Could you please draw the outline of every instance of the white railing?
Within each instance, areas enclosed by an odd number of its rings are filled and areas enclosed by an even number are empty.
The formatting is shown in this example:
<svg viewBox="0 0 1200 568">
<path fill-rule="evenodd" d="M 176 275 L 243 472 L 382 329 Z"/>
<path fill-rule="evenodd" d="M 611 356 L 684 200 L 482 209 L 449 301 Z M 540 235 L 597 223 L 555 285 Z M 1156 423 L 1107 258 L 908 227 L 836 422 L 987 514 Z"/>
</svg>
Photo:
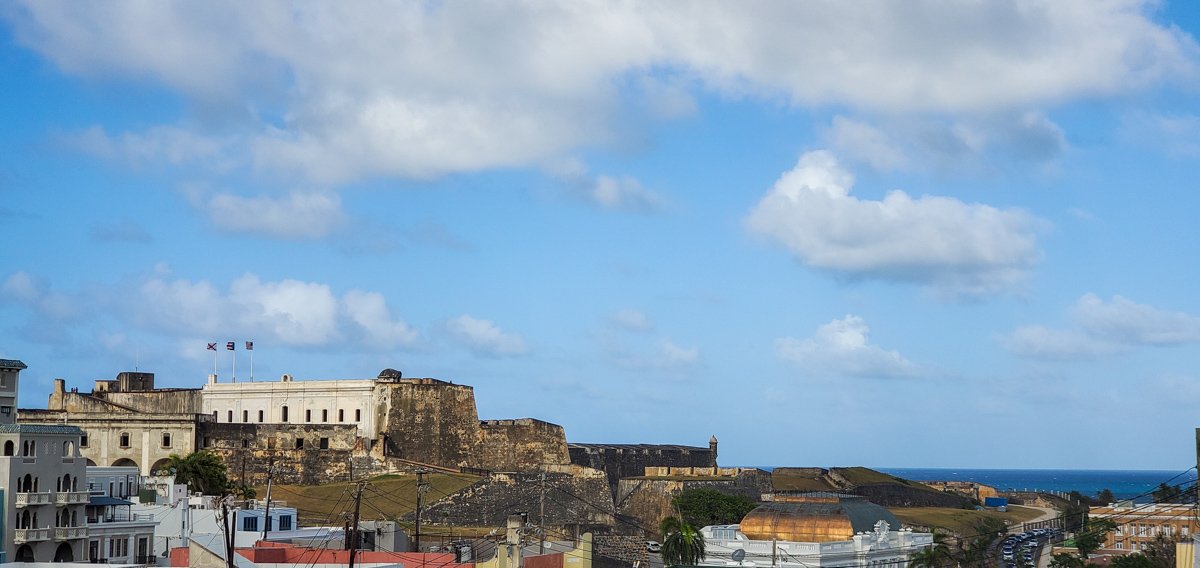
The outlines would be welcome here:
<svg viewBox="0 0 1200 568">
<path fill-rule="evenodd" d="M 50 539 L 50 528 L 43 528 L 41 529 L 15 529 L 14 534 L 14 543 L 18 544 L 30 542 L 46 541 Z"/>
<path fill-rule="evenodd" d="M 88 492 L 60 492 L 55 495 L 55 502 L 59 505 L 69 505 L 86 504 L 89 502 L 90 496 Z"/>
<path fill-rule="evenodd" d="M 54 529 L 54 540 L 68 540 L 85 538 L 88 536 L 87 527 L 59 527 Z"/>
<path fill-rule="evenodd" d="M 55 498 L 53 493 L 46 492 L 44 493 L 16 493 L 15 504 L 18 507 L 42 505 L 51 504 Z"/>
</svg>

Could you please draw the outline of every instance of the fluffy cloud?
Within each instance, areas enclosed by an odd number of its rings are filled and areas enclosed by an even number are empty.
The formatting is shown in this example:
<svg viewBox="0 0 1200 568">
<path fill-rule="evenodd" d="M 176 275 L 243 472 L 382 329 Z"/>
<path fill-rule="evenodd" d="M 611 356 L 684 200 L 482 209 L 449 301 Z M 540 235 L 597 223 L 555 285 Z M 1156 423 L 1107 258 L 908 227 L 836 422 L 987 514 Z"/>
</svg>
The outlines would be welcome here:
<svg viewBox="0 0 1200 568">
<path fill-rule="evenodd" d="M 620 310 L 613 314 L 612 319 L 617 325 L 623 329 L 630 331 L 649 331 L 653 329 L 653 324 L 645 314 L 637 310 L 625 308 Z"/>
<path fill-rule="evenodd" d="M 1081 297 L 1069 311 L 1070 329 L 1054 329 L 1041 326 L 1020 327 L 1002 339 L 1010 352 L 1020 356 L 1043 359 L 1076 359 L 1111 354 L 1142 346 L 1174 346 L 1200 343 L 1200 317 L 1180 312 L 1173 312 L 1138 303 L 1117 295 L 1107 302 L 1091 292 Z"/>
<path fill-rule="evenodd" d="M 1048 0 L 1016 3 L 994 0 L 947 6 L 941 2 L 701 2 L 685 6 L 664 2 L 543 4 L 539 2 L 403 3 L 270 4 L 235 2 L 185 2 L 58 4 L 30 0 L 4 11 L 18 41 L 40 52 L 68 73 L 104 77 L 116 74 L 151 78 L 195 100 L 234 108 L 246 127 L 237 139 L 255 165 L 303 175 L 312 183 L 336 183 L 373 175 L 424 177 L 486 168 L 529 165 L 567 155 L 577 148 L 615 143 L 625 126 L 614 120 L 629 95 L 622 86 L 644 85 L 632 91 L 668 116 L 688 112 L 696 86 L 728 95 L 781 98 L 796 105 L 836 105 L 894 114 L 915 111 L 983 112 L 1034 107 L 1073 98 L 1122 94 L 1196 71 L 1196 44 L 1181 31 L 1152 21 L 1150 0 Z M 205 136 L 151 131 L 113 137 L 132 154 L 159 153 L 167 161 L 188 161 L 186 154 L 215 155 Z M 163 149 L 144 142 L 158 139 L 170 141 Z"/>
<path fill-rule="evenodd" d="M 0 299 L 6 300 L 27 306 L 36 312 L 40 317 L 59 322 L 69 320 L 81 314 L 82 310 L 80 303 L 68 295 L 53 291 L 48 283 L 25 272 L 17 272 L 12 274 L 0 284 Z"/>
<path fill-rule="evenodd" d="M 915 375 L 919 368 L 899 354 L 896 350 L 888 351 L 871 344 L 869 338 L 869 328 L 861 317 L 848 315 L 841 319 L 836 319 L 818 328 L 812 337 L 802 339 L 787 337 L 776 339 L 776 352 L 781 359 L 791 362 L 810 372 L 822 372 L 840 376 L 863 377 L 905 377 Z"/>
<path fill-rule="evenodd" d="M 193 189 L 188 194 L 193 207 L 203 212 L 213 224 L 228 231 L 263 235 L 291 239 L 313 239 L 326 236 L 338 230 L 347 221 L 338 195 L 330 193 L 292 193 L 284 197 L 246 197 L 225 193 L 207 194 Z"/>
<path fill-rule="evenodd" d="M 511 357 L 529 354 L 529 347 L 524 339 L 520 335 L 503 331 L 493 322 L 489 320 L 479 319 L 464 314 L 447 322 L 446 327 L 453 338 L 477 355 L 491 357 Z"/>
<path fill-rule="evenodd" d="M 854 278 L 871 278 L 922 283 L 949 295 L 972 296 L 992 294 L 1007 290 L 1020 283 L 1040 254 L 1035 243 L 1034 220 L 1020 210 L 1003 210 L 980 204 L 969 204 L 947 197 L 924 196 L 914 199 L 902 191 L 890 191 L 881 201 L 861 200 L 849 194 L 855 180 L 830 153 L 822 151 L 804 154 L 795 168 L 782 175 L 768 194 L 753 208 L 746 221 L 750 230 L 782 243 L 807 265 Z"/>
<path fill-rule="evenodd" d="M 288 346 L 326 346 L 346 344 L 383 350 L 414 346 L 419 339 L 418 333 L 396 318 L 382 296 L 375 292 L 350 290 L 339 298 L 327 284 L 289 279 L 263 282 L 256 275 L 246 274 L 232 282 L 226 292 L 208 282 L 154 277 L 141 284 L 134 296 L 116 296 L 107 300 L 119 315 L 132 318 L 139 327 L 181 337 L 213 337 L 233 334 Z"/>
<path fill-rule="evenodd" d="M 669 339 L 662 339 L 651 347 L 643 346 L 635 349 L 625 348 L 619 348 L 612 354 L 613 360 L 618 366 L 627 369 L 643 371 L 660 371 L 677 372 L 701 364 L 701 354 L 699 348 L 695 346 L 681 346 Z"/>
</svg>

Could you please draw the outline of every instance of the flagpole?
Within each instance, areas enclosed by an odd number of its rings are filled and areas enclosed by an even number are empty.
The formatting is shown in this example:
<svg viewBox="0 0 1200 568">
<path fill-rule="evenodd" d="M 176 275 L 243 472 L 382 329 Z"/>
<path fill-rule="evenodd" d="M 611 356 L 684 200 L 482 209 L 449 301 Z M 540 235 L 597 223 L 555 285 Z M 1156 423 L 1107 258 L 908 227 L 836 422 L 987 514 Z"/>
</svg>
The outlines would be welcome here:
<svg viewBox="0 0 1200 568">
<path fill-rule="evenodd" d="M 231 353 L 233 361 L 232 366 L 232 374 L 233 382 L 236 382 L 236 350 L 232 348 Z"/>
<path fill-rule="evenodd" d="M 254 343 L 250 342 L 249 344 L 250 348 L 249 347 L 250 357 L 250 382 L 254 382 L 253 350 L 252 344 Z"/>
</svg>

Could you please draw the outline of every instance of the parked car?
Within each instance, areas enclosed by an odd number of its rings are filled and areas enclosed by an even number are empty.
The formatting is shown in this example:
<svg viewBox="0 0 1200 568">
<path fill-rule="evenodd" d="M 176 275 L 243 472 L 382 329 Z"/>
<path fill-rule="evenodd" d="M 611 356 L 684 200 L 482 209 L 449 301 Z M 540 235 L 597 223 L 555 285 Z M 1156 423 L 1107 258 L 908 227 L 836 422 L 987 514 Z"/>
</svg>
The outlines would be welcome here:
<svg viewBox="0 0 1200 568">
<path fill-rule="evenodd" d="M 657 553 L 661 552 L 661 544 L 655 541 L 646 541 L 646 551 L 653 553 Z"/>
</svg>

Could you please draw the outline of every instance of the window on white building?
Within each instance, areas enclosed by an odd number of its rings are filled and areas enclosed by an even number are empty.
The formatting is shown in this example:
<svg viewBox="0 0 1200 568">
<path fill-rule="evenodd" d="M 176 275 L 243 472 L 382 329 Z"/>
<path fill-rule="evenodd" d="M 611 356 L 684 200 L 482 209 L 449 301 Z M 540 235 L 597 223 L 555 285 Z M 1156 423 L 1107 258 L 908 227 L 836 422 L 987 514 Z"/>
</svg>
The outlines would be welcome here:
<svg viewBox="0 0 1200 568">
<path fill-rule="evenodd" d="M 162 435 L 162 448 L 170 448 L 172 444 L 172 438 L 170 433 L 164 432 Z"/>
<path fill-rule="evenodd" d="M 122 448 L 130 448 L 130 437 L 129 433 L 122 432 L 119 437 L 119 446 Z"/>
<path fill-rule="evenodd" d="M 258 531 L 258 517 L 246 517 L 243 521 L 243 531 Z"/>
</svg>

